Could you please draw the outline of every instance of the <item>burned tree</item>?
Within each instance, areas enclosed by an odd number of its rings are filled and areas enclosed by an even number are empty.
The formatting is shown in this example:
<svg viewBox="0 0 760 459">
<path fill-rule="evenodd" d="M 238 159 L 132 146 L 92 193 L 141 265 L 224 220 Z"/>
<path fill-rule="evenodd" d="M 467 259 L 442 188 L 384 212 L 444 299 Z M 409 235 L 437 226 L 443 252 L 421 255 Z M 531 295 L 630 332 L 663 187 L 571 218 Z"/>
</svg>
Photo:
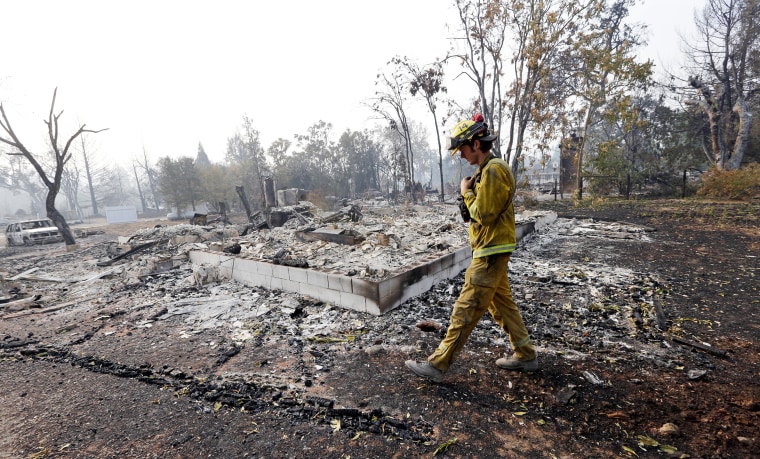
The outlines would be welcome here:
<svg viewBox="0 0 760 459">
<path fill-rule="evenodd" d="M 396 70 L 389 76 L 385 74 L 379 74 L 375 84 L 381 86 L 380 90 L 376 91 L 374 99 L 369 106 L 381 119 L 387 122 L 391 131 L 396 133 L 403 142 L 405 155 L 398 158 L 398 163 L 404 166 L 403 177 L 405 188 L 411 191 L 415 182 L 414 165 L 414 157 L 409 122 L 406 111 L 408 101 L 404 96 L 407 91 L 404 79 L 400 71 Z M 416 196 L 412 192 L 412 199 L 416 204 Z"/>
<path fill-rule="evenodd" d="M 716 168 L 722 170 L 734 170 L 740 168 L 748 145 L 756 98 L 760 90 L 758 82 L 758 44 L 760 40 L 760 27 L 756 19 L 760 9 L 760 2 L 744 0 L 709 0 L 696 23 L 700 39 L 689 51 L 697 73 L 689 78 L 689 84 L 698 93 L 700 100 L 699 106 L 707 120 L 709 134 L 705 142 L 705 150 L 710 152 L 709 157 Z"/>
<path fill-rule="evenodd" d="M 84 123 L 68 139 L 63 146 L 60 145 L 59 120 L 64 111 L 55 114 L 55 103 L 57 92 L 57 87 L 54 91 L 48 118 L 45 122 L 48 128 L 48 139 L 50 143 L 51 151 L 55 165 L 55 169 L 51 178 L 43 167 L 37 156 L 28 149 L 18 137 L 7 117 L 3 104 L 0 102 L 0 126 L 6 135 L 0 135 L 0 141 L 14 148 L 16 150 L 5 154 L 13 156 L 20 156 L 25 158 L 34 168 L 48 190 L 45 201 L 46 214 L 55 224 L 63 237 L 66 246 L 76 246 L 76 241 L 64 217 L 55 207 L 55 200 L 61 188 L 64 167 L 71 158 L 70 147 L 77 138 L 86 132 L 95 133 L 101 132 L 108 129 L 92 130 L 86 129 Z"/>
<path fill-rule="evenodd" d="M 443 84 L 444 75 L 443 68 L 443 61 L 438 61 L 424 68 L 407 58 L 401 58 L 397 57 L 390 61 L 408 72 L 408 88 L 412 96 L 420 96 L 424 99 L 433 118 L 435 128 L 438 147 L 438 151 L 440 182 L 441 188 L 439 198 L 442 203 L 444 200 L 444 191 L 443 158 L 437 111 L 437 105 L 436 100 L 442 93 L 446 93 L 447 89 Z"/>
</svg>

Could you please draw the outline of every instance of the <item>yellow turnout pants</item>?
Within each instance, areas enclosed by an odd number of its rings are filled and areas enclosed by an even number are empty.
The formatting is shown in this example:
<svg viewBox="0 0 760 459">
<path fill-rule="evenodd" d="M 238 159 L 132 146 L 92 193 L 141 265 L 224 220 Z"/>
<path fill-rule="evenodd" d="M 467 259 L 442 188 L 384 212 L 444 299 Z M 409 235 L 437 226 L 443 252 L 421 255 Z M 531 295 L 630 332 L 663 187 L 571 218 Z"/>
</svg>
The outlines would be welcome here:
<svg viewBox="0 0 760 459">
<path fill-rule="evenodd" d="M 508 277 L 508 264 L 511 254 L 507 253 L 473 259 L 465 274 L 465 282 L 459 297 L 454 304 L 447 333 L 433 354 L 428 357 L 428 361 L 441 371 L 446 372 L 459 354 L 470 334 L 487 309 L 497 324 L 508 334 L 515 358 L 522 360 L 531 360 L 535 358 L 535 350 L 530 341 L 529 335 L 516 304 L 513 300 Z"/>
</svg>

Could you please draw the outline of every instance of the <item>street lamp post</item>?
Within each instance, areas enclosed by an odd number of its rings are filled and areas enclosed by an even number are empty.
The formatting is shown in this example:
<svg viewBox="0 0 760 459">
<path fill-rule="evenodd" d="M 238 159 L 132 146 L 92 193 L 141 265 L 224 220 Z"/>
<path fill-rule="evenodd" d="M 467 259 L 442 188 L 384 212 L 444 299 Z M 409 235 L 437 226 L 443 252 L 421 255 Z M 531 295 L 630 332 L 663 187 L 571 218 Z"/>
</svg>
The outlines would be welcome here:
<svg viewBox="0 0 760 459">
<path fill-rule="evenodd" d="M 553 192 L 555 202 L 557 199 L 557 195 L 559 191 L 558 189 L 557 168 L 558 165 L 556 161 L 552 163 L 554 181 Z"/>
</svg>

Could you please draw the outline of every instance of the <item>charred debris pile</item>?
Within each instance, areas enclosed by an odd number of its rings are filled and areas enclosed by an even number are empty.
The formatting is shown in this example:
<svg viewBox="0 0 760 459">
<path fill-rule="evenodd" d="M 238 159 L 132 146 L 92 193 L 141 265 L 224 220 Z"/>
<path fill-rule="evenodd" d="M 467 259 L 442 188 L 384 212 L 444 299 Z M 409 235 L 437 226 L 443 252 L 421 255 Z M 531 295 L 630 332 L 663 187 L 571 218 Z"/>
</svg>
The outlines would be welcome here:
<svg viewBox="0 0 760 459">
<path fill-rule="evenodd" d="M 138 304 L 140 294 L 163 307 L 162 312 L 144 320 L 153 321 L 179 315 L 185 318 L 186 333 L 211 327 L 225 328 L 241 345 L 250 337 L 244 322 L 299 322 L 293 333 L 311 337 L 341 334 L 345 329 L 362 330 L 367 340 L 381 342 L 380 347 L 408 346 L 409 331 L 443 333 L 448 313 L 462 283 L 462 275 L 443 281 L 384 316 L 372 318 L 294 293 L 250 287 L 215 277 L 214 271 L 190 263 L 188 253 L 193 250 L 213 250 L 285 263 L 342 270 L 346 275 L 372 278 L 411 263 L 417 258 L 466 246 L 468 233 L 454 206 L 439 204 L 403 207 L 360 207 L 361 217 L 347 210 L 327 214 L 302 201 L 281 227 L 251 229 L 250 225 L 164 225 L 143 229 L 114 241 L 85 245 L 78 253 L 59 251 L 13 259 L 12 265 L 1 264 L 0 318 L 42 313 L 92 301 L 107 302 L 109 296 L 129 295 Z M 590 352 L 602 350 L 612 358 L 648 359 L 666 366 L 680 366 L 669 353 L 671 345 L 662 332 L 670 326 L 664 306 L 668 290 L 665 282 L 652 273 L 634 272 L 607 262 L 604 256 L 580 262 L 555 256 L 558 245 L 571 252 L 574 245 L 588 247 L 588 240 L 598 241 L 599 252 L 614 251 L 614 244 L 646 244 L 652 233 L 647 228 L 588 220 L 560 219 L 523 239 L 509 266 L 515 296 L 543 352 L 559 352 L 567 358 L 582 358 Z M 482 321 L 472 339 L 506 347 L 505 340 L 489 321 Z M 335 235 L 348 239 L 335 242 Z"/>
<path fill-rule="evenodd" d="M 255 221 L 238 224 L 222 223 L 157 225 L 138 230 L 130 235 L 100 243 L 89 243 L 85 240 L 78 251 L 69 253 L 52 246 L 45 247 L 45 251 L 13 257 L 11 262 L 0 267 L 0 273 L 4 285 L 0 312 L 11 312 L 19 307 L 28 308 L 27 302 L 49 306 L 51 301 L 91 293 L 109 283 L 119 283 L 136 287 L 152 278 L 170 276 L 175 284 L 196 287 L 220 281 L 208 267 L 192 266 L 187 253 L 194 250 L 209 250 L 291 266 L 336 270 L 347 276 L 378 279 L 423 257 L 436 253 L 444 254 L 467 245 L 467 232 L 454 206 L 440 204 L 396 207 L 349 204 L 333 212 L 324 212 L 309 202 L 301 201 L 298 205 L 279 208 L 275 212 L 280 226 L 271 226 Z M 17 300 L 25 300 L 17 306 L 12 303 Z"/>
</svg>

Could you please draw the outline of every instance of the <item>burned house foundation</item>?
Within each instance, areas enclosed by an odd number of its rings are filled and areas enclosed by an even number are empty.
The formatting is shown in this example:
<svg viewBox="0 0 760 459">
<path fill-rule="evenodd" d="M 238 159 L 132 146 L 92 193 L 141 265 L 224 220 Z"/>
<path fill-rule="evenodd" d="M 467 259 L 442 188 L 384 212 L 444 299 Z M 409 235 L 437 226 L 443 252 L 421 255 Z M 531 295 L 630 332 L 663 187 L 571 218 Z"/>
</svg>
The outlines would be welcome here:
<svg viewBox="0 0 760 459">
<path fill-rule="evenodd" d="M 277 289 L 309 296 L 345 308 L 379 316 L 397 307 L 409 299 L 423 293 L 442 280 L 455 277 L 469 265 L 471 258 L 470 246 L 461 246 L 443 254 L 439 253 L 429 254 L 407 266 L 393 270 L 381 279 L 377 280 L 351 276 L 336 270 L 288 266 L 271 261 L 243 255 L 233 256 L 227 253 L 209 250 L 194 250 L 189 252 L 190 261 L 195 265 L 215 266 L 220 278 L 230 279 L 246 285 Z M 551 223 L 556 219 L 556 214 L 548 213 L 531 217 L 528 221 L 518 221 L 516 228 L 518 241 L 535 230 Z"/>
</svg>

